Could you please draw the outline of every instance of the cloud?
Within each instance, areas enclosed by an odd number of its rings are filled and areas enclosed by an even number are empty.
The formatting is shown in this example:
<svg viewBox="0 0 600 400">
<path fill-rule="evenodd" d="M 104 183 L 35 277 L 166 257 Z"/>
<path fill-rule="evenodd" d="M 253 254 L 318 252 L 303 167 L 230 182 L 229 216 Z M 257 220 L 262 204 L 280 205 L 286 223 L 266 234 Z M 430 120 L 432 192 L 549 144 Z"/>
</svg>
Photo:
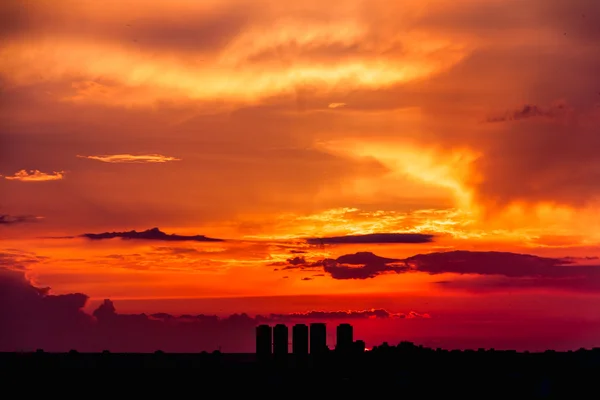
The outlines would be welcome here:
<svg viewBox="0 0 600 400">
<path fill-rule="evenodd" d="M 408 243 L 429 243 L 433 241 L 434 236 L 428 234 L 406 233 L 373 233 L 375 234 L 353 235 L 334 237 L 313 238 L 307 239 L 307 243 L 312 244 L 371 244 Z"/>
<path fill-rule="evenodd" d="M 250 316 L 244 313 L 221 317 L 214 315 L 184 315 L 176 316 L 165 313 L 145 314 L 119 314 L 111 300 L 104 300 L 91 315 L 83 311 L 89 296 L 81 293 L 53 295 L 48 288 L 39 288 L 31 284 L 22 271 L 10 271 L 0 266 L 0 323 L 3 328 L 0 332 L 0 351 L 31 351 L 40 348 L 50 352 L 64 352 L 74 349 L 83 352 L 99 352 L 105 350 L 116 352 L 153 352 L 159 349 L 168 352 L 192 352 L 220 350 L 227 352 L 252 352 L 254 348 L 254 329 L 260 323 L 288 323 L 330 320 L 337 322 L 376 319 L 426 318 L 430 315 L 411 311 L 407 313 L 392 313 L 382 309 L 357 311 L 310 311 L 305 313 L 277 314 Z"/>
<path fill-rule="evenodd" d="M 345 107 L 346 105 L 346 103 L 330 103 L 328 106 L 328 107 L 333 109 Z"/>
<path fill-rule="evenodd" d="M 312 269 L 319 270 L 322 268 L 322 260 L 311 262 L 307 261 L 304 256 L 297 256 L 295 257 L 286 259 L 285 261 L 278 261 L 267 264 L 270 266 L 282 266 L 281 270 L 298 269 L 308 270 Z M 280 270 L 279 268 L 275 271 Z"/>
<path fill-rule="evenodd" d="M 89 156 L 77 155 L 77 157 L 100 161 L 107 163 L 163 163 L 171 161 L 179 161 L 182 159 L 173 157 L 156 154 L 139 155 L 125 154 L 115 154 L 113 155 L 103 155 Z"/>
<path fill-rule="evenodd" d="M 423 313 L 423 314 L 412 311 L 408 313 L 391 313 L 383 309 L 370 309 L 372 310 L 352 311 L 311 311 L 303 313 L 277 314 L 271 314 L 265 318 L 269 321 L 284 321 L 308 319 L 309 320 L 339 320 L 368 319 L 406 318 L 430 318 L 431 316 L 427 313 Z"/>
<path fill-rule="evenodd" d="M 472 195 L 468 180 L 472 174 L 472 165 L 481 155 L 466 144 L 454 144 L 450 147 L 446 148 L 435 142 L 423 144 L 413 139 L 388 137 L 377 140 L 364 140 L 364 138 L 348 138 L 320 142 L 318 146 L 331 153 L 359 159 L 374 159 L 381 163 L 389 171 L 383 176 L 371 176 L 372 181 L 365 180 L 360 191 L 368 190 L 373 191 L 379 196 L 392 196 L 397 195 L 396 185 L 406 185 L 413 181 L 421 182 L 421 189 L 434 187 L 447 195 L 452 194 L 458 207 L 468 210 L 472 202 Z"/>
<path fill-rule="evenodd" d="M 358 252 L 354 254 L 343 255 L 334 260 L 328 259 L 323 260 L 323 270 L 331 275 L 332 279 L 364 279 L 373 278 L 379 275 L 390 272 L 401 273 L 406 271 L 408 267 L 402 264 L 398 264 L 399 260 L 380 257 L 368 252 Z"/>
<path fill-rule="evenodd" d="M 448 288 L 478 292 L 518 289 L 544 289 L 581 292 L 600 292 L 600 265 L 594 257 L 582 259 L 572 257 L 556 258 L 549 258 L 532 255 L 501 252 L 483 252 L 453 251 L 449 252 L 418 255 L 405 259 L 406 263 L 416 270 L 434 275 L 450 273 L 454 274 L 480 276 L 473 279 L 469 278 L 443 281 L 437 283 Z"/>
<path fill-rule="evenodd" d="M 459 251 L 441 252 L 415 255 L 402 260 L 416 270 L 433 274 L 450 273 L 461 274 L 502 275 L 508 277 L 566 277 L 589 273 L 591 271 L 600 271 L 597 266 L 576 266 L 572 258 L 549 258 L 526 254 L 521 254 L 506 252 L 497 252 L 491 251 L 485 252 Z"/>
<path fill-rule="evenodd" d="M 3 249 L 0 253 L 0 267 L 9 270 L 16 270 L 23 271 L 29 266 L 33 264 L 38 264 L 48 259 L 44 256 L 39 256 L 33 253 L 15 249 Z"/>
<path fill-rule="evenodd" d="M 159 101 L 173 99 L 255 101 L 283 94 L 293 94 L 297 88 L 308 86 L 329 92 L 339 87 L 375 89 L 430 76 L 448 68 L 464 57 L 466 50 L 459 43 L 444 39 L 443 35 L 422 34 L 400 35 L 401 31 L 387 32 L 387 27 L 377 25 L 378 12 L 371 10 L 368 17 L 355 9 L 364 7 L 358 0 L 325 8 L 316 2 L 306 4 L 307 9 L 282 8 L 278 1 L 269 0 L 259 6 L 249 1 L 187 5 L 184 12 L 176 13 L 168 2 L 154 2 L 143 10 L 135 12 L 120 5 L 100 10 L 97 6 L 68 1 L 59 7 L 52 7 L 42 4 L 28 8 L 23 24 L 10 23 L 9 44 L 2 53 L 10 62 L 4 63 L 0 72 L 19 85 L 40 77 L 47 81 L 56 81 L 65 76 L 82 76 L 89 79 L 100 77 L 114 82 L 115 90 L 93 94 L 79 93 L 64 98 L 78 102 L 101 102 L 109 104 L 152 105 Z M 30 57 L 46 61 L 53 68 L 45 68 L 29 63 Z M 398 7 L 389 7 L 388 14 L 406 20 Z M 49 43 L 38 39 L 33 47 L 28 39 L 38 35 L 51 39 Z M 415 6 L 411 4 L 403 7 L 409 13 L 415 12 Z M 429 46 L 421 47 L 414 44 L 424 42 Z M 314 18 L 307 19 L 306 9 Z"/>
<path fill-rule="evenodd" d="M 398 211 L 389 206 L 382 210 L 373 211 L 368 209 L 346 208 L 327 209 L 317 213 L 305 214 L 288 213 L 280 214 L 263 228 L 283 233 L 298 231 L 307 232 L 302 236 L 308 236 L 313 245 L 321 245 L 319 238 L 341 237 L 341 241 L 351 242 L 353 237 L 359 237 L 355 240 L 367 241 L 371 240 L 377 245 L 379 238 L 385 241 L 404 240 L 408 238 L 421 238 L 426 241 L 430 236 L 434 240 L 453 237 L 462 239 L 466 238 L 481 237 L 484 233 L 489 234 L 488 230 L 473 226 L 474 219 L 473 214 L 452 208 L 424 209 L 416 209 L 408 211 Z M 389 233 L 377 234 L 372 231 L 387 232 L 404 232 L 402 233 Z M 306 249 L 294 249 L 294 252 L 300 252 L 306 253 Z M 288 238 L 289 234 L 281 237 Z M 268 238 L 269 234 L 262 237 Z"/>
<path fill-rule="evenodd" d="M 29 215 L 21 215 L 13 216 L 6 214 L 2 214 L 4 215 L 0 215 L 0 225 L 10 225 L 24 223 L 33 222 L 37 222 L 44 217 L 33 216 Z"/>
<path fill-rule="evenodd" d="M 219 242 L 224 241 L 223 239 L 211 238 L 201 235 L 190 236 L 173 234 L 167 234 L 159 230 L 159 228 L 154 228 L 139 232 L 134 230 L 126 232 L 108 232 L 96 234 L 92 233 L 86 233 L 80 236 L 93 240 L 100 240 L 118 238 L 130 240 L 143 240 L 166 241 L 186 241 L 209 242 Z"/>
<path fill-rule="evenodd" d="M 15 180 L 25 182 L 31 182 L 52 181 L 65 179 L 64 178 L 65 171 L 55 172 L 49 173 L 45 173 L 38 170 L 20 170 L 12 176 L 4 176 L 5 179 L 10 180 Z"/>
<path fill-rule="evenodd" d="M 357 253 L 340 256 L 336 259 L 325 259 L 312 262 L 307 261 L 304 257 L 296 257 L 289 259 L 284 263 L 277 263 L 283 266 L 282 270 L 291 269 L 314 270 L 322 270 L 330 275 L 335 279 L 364 279 L 373 278 L 381 274 L 389 272 L 401 273 L 408 269 L 407 265 L 397 263 L 402 260 L 381 257 L 369 252 L 357 252 Z"/>
<path fill-rule="evenodd" d="M 48 294 L 48 288 L 43 289 L 32 286 L 22 272 L 8 270 L 0 267 L 0 290 L 3 294 L 0 303 L 0 322 L 4 328 L 0 333 L 0 345 L 3 351 L 17 351 L 23 349 L 26 345 L 38 341 L 41 346 L 50 341 L 55 348 L 72 348 L 84 344 L 77 340 L 92 318 L 81 311 L 87 300 L 87 296 L 80 294 L 73 294 L 56 296 Z"/>
<path fill-rule="evenodd" d="M 579 258 L 572 257 L 550 258 L 518 253 L 486 251 L 459 251 L 435 252 L 417 255 L 402 259 L 383 258 L 370 252 L 359 252 L 341 256 L 336 259 L 325 259 L 309 261 L 302 257 L 295 257 L 278 264 L 282 269 L 321 270 L 329 274 L 334 279 L 363 279 L 374 278 L 385 273 L 403 273 L 420 272 L 432 275 L 445 274 L 452 274 L 468 276 L 493 277 L 493 281 L 487 278 L 481 288 L 496 286 L 505 288 L 512 287 L 544 287 L 568 289 L 583 288 L 600 290 L 600 265 L 595 257 Z M 475 281 L 465 284 L 464 281 L 456 282 L 447 279 L 437 283 L 446 286 L 476 285 Z"/>
<path fill-rule="evenodd" d="M 536 105 L 525 105 L 520 109 L 508 112 L 501 116 L 491 117 L 487 118 L 487 122 L 499 122 L 516 121 L 529 118 L 541 117 L 552 118 L 566 115 L 570 109 L 565 103 L 558 103 L 546 108 L 540 107 Z"/>
</svg>

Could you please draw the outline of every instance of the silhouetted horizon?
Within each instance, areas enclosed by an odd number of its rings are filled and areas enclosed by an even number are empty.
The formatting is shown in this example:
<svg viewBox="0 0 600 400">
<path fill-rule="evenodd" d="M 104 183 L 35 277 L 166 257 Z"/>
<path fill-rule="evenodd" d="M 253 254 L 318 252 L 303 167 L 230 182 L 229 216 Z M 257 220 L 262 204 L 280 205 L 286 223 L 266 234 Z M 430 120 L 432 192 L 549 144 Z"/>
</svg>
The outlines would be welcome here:
<svg viewBox="0 0 600 400">
<path fill-rule="evenodd" d="M 141 369 L 201 369 L 204 373 L 196 380 L 207 384 L 224 383 L 234 384 L 251 383 L 264 390 L 263 385 L 285 388 L 300 387 L 304 390 L 334 389 L 339 393 L 354 389 L 367 389 L 376 378 L 418 395 L 483 394 L 525 395 L 531 398 L 550 396 L 581 396 L 597 391 L 595 377 L 600 370 L 600 348 L 565 352 L 521 353 L 514 351 L 498 351 L 490 348 L 466 351 L 448 351 L 417 346 L 409 342 L 401 342 L 396 347 L 385 343 L 366 352 L 319 351 L 315 354 L 274 354 L 267 358 L 258 354 L 228 354 L 217 351 L 192 354 L 163 352 L 159 350 L 149 354 L 115 353 L 106 351 L 99 353 L 81 353 L 74 350 L 64 353 L 48 353 L 41 350 L 29 353 L 0 353 L 0 368 L 10 368 L 14 370 L 30 370 L 66 368 L 83 368 L 106 369 L 118 368 Z"/>
<path fill-rule="evenodd" d="M 116 382 L 127 380 L 134 396 L 225 397 L 228 390 L 285 396 L 322 397 L 359 395 L 358 389 L 392 391 L 384 396 L 431 398 L 492 398 L 583 397 L 581 391 L 599 392 L 593 380 L 600 372 L 600 0 L 147 0 L 143 1 L 1 0 L 0 17 L 0 364 L 8 368 L 38 369 L 48 376 L 54 368 L 198 368 L 192 379 L 177 373 L 178 382 L 162 382 L 170 374 L 144 375 L 138 383 L 130 373 L 116 374 L 80 386 L 125 395 Z M 58 393 L 77 388 L 72 372 L 60 374 L 73 382 L 60 386 Z M 46 396 L 56 390 L 35 376 Z M 91 396 L 90 389 L 79 389 L 78 397 Z M 192 394 L 173 394 L 173 389 L 192 390 Z"/>
</svg>

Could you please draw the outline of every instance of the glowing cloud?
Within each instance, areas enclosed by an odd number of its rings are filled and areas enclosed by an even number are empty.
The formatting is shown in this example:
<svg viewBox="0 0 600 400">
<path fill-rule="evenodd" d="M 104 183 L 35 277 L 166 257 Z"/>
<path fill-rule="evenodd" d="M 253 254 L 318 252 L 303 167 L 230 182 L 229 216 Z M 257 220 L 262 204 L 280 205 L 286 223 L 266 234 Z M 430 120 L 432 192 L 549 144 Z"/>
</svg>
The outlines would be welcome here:
<svg viewBox="0 0 600 400">
<path fill-rule="evenodd" d="M 345 107 L 346 105 L 346 103 L 330 103 L 328 106 L 328 107 L 333 109 Z"/>
<path fill-rule="evenodd" d="M 114 37 L 103 33 L 100 40 L 80 35 L 67 35 L 51 31 L 32 45 L 29 39 L 13 38 L 0 51 L 2 58 L 7 60 L 0 68 L 0 74 L 8 77 L 15 86 L 26 86 L 33 80 L 60 82 L 67 77 L 77 77 L 84 82 L 72 84 L 72 92 L 56 94 L 62 100 L 74 102 L 98 102 L 111 105 L 152 104 L 158 100 L 184 98 L 194 100 L 216 100 L 253 101 L 279 94 L 293 94 L 298 86 L 309 85 L 321 91 L 353 90 L 360 88 L 375 89 L 429 77 L 451 68 L 467 56 L 470 50 L 467 44 L 429 34 L 414 32 L 410 34 L 374 35 L 368 23 L 355 16 L 332 22 L 313 21 L 307 26 L 305 19 L 286 12 L 270 21 L 259 23 L 253 28 L 245 28 L 225 43 L 201 54 L 193 51 L 179 51 L 176 56 L 155 44 L 133 25 L 130 33 Z M 98 10 L 87 9 L 82 15 L 97 15 Z M 50 11 L 40 8 L 46 20 Z M 141 38 L 129 38 L 136 31 Z M 172 29 L 166 22 L 162 29 Z"/>
<path fill-rule="evenodd" d="M 4 178 L 8 180 L 16 180 L 24 182 L 29 182 L 52 181 L 65 179 L 64 178 L 65 171 L 59 171 L 61 172 L 54 171 L 51 173 L 45 173 L 38 170 L 20 170 L 12 176 L 5 176 Z"/>
<path fill-rule="evenodd" d="M 139 155 L 125 154 L 115 154 L 113 155 L 99 155 L 91 156 L 77 155 L 78 158 L 84 158 L 88 159 L 95 160 L 107 163 L 165 163 L 171 161 L 180 161 L 181 159 L 173 157 L 156 154 Z"/>
<path fill-rule="evenodd" d="M 409 178 L 419 182 L 447 189 L 452 192 L 459 206 L 468 210 L 472 207 L 472 195 L 469 183 L 478 179 L 476 174 L 472 167 L 472 163 L 479 157 L 477 153 L 468 149 L 444 149 L 430 148 L 410 142 L 373 142 L 367 143 L 360 141 L 346 141 L 340 142 L 319 143 L 321 147 L 328 151 L 354 157 L 371 157 L 379 161 L 391 170 L 391 175 L 400 178 Z"/>
</svg>

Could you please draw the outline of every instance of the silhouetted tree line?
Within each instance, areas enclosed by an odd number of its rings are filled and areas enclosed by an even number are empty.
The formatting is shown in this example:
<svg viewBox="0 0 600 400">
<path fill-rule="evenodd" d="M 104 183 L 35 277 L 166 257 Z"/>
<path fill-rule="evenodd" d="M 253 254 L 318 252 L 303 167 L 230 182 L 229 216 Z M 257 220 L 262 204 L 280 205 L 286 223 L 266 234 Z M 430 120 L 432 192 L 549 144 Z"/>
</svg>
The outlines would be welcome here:
<svg viewBox="0 0 600 400">
<path fill-rule="evenodd" d="M 62 368 L 128 369 L 200 369 L 194 376 L 194 382 L 209 385 L 220 384 L 249 385 L 249 390 L 275 387 L 309 391 L 328 390 L 350 393 L 354 390 L 380 388 L 384 383 L 405 394 L 447 396 L 452 394 L 481 396 L 498 395 L 529 396 L 527 398 L 580 398 L 584 395 L 594 399 L 598 393 L 596 378 L 600 372 L 600 348 L 563 352 L 548 351 L 541 353 L 502 351 L 492 349 L 460 350 L 431 349 L 408 342 L 401 342 L 396 347 L 386 343 L 364 352 L 348 352 L 329 350 L 318 354 L 299 357 L 292 353 L 266 360 L 257 358 L 255 354 L 240 354 L 222 353 L 218 351 L 186 354 L 157 351 L 153 353 L 80 353 L 75 350 L 65 353 L 50 353 L 40 350 L 29 353 L 0 353 L 0 367 L 12 370 L 46 370 Z M 128 384 L 116 378 L 112 383 Z M 163 375 L 167 382 L 170 375 Z"/>
<path fill-rule="evenodd" d="M 566 367 L 579 367 L 600 368 L 600 348 L 586 349 L 582 348 L 575 351 L 559 352 L 552 350 L 541 352 L 517 352 L 516 350 L 474 349 L 460 350 L 434 349 L 404 341 L 395 346 L 386 342 L 367 351 L 361 352 L 353 351 L 347 352 L 328 349 L 324 352 L 315 355 L 307 354 L 305 358 L 291 353 L 283 356 L 284 364 L 279 363 L 282 356 L 274 356 L 267 360 L 261 359 L 250 353 L 223 353 L 219 351 L 194 353 L 168 353 L 158 350 L 153 353 L 116 353 L 106 350 L 100 353 L 81 353 L 74 349 L 66 353 L 58 353 L 46 352 L 42 349 L 32 352 L 0 352 L 0 367 L 76 366 L 80 367 L 117 366 L 125 365 L 139 367 L 155 366 L 161 368 L 163 362 L 169 362 L 176 366 L 202 366 L 206 363 L 213 363 L 226 368 L 241 365 L 256 367 L 272 367 L 299 366 L 295 363 L 300 358 L 304 362 L 303 367 L 314 368 L 334 364 L 338 361 L 354 364 L 359 363 L 369 369 L 383 367 L 401 370 L 407 367 L 413 370 L 420 365 L 432 369 L 461 361 L 462 368 L 479 368 L 479 366 L 504 362 L 517 363 L 511 366 L 512 371 L 529 368 L 534 363 L 541 370 L 550 370 Z"/>
</svg>

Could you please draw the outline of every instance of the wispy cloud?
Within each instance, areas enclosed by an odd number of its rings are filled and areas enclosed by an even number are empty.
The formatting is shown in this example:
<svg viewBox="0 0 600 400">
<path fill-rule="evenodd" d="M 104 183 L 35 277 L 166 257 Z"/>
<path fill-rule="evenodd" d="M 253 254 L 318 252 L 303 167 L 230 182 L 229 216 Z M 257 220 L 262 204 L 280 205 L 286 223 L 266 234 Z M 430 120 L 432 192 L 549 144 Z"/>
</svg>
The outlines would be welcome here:
<svg viewBox="0 0 600 400">
<path fill-rule="evenodd" d="M 218 242 L 223 241 L 223 239 L 209 238 L 202 235 L 189 236 L 173 234 L 167 234 L 161 231 L 157 227 L 140 232 L 136 231 L 122 232 L 107 232 L 98 234 L 88 233 L 83 234 L 82 236 L 92 240 L 98 240 L 118 238 L 127 239 L 151 240 L 164 241 L 188 241 L 211 242 Z"/>
<path fill-rule="evenodd" d="M 435 283 L 447 288 L 471 291 L 504 290 L 513 288 L 532 289 L 540 288 L 581 292 L 598 292 L 599 288 L 600 266 L 596 257 L 575 257 L 549 258 L 526 254 L 490 251 L 459 251 L 454 251 L 419 254 L 403 259 L 384 258 L 369 252 L 361 252 L 343 255 L 335 259 L 326 259 L 308 260 L 303 257 L 295 257 L 276 264 L 281 271 L 296 269 L 306 271 L 317 271 L 322 270 L 336 280 L 362 280 L 392 273 L 400 274 L 418 272 L 434 275 L 445 274 L 455 274 L 453 280 L 440 280 Z"/>
<path fill-rule="evenodd" d="M 346 106 L 346 103 L 330 103 L 328 106 L 328 107 L 333 109 L 337 108 L 341 108 Z"/>
<path fill-rule="evenodd" d="M 28 215 L 20 215 L 14 216 L 6 214 L 2 214 L 4 215 L 0 215 L 0 225 L 9 225 L 21 223 L 31 222 L 35 222 L 41 219 L 43 219 L 43 217 L 34 216 Z"/>
<path fill-rule="evenodd" d="M 506 112 L 502 115 L 490 117 L 487 118 L 486 122 L 499 122 L 516 121 L 525 119 L 538 117 L 555 118 L 566 114 L 570 111 L 573 111 L 567 105 L 561 102 L 557 102 L 549 107 L 539 107 L 541 106 L 527 104 L 520 108 L 512 111 Z"/>
<path fill-rule="evenodd" d="M 302 319 L 313 320 L 331 320 L 366 319 L 411 318 L 431 318 L 430 314 L 426 313 L 420 313 L 413 311 L 406 313 L 392 313 L 383 309 L 370 309 L 372 310 L 330 311 L 317 311 L 317 310 L 301 313 L 279 314 L 271 314 L 267 317 L 258 316 L 261 322 L 264 317 L 265 322 L 274 321 L 293 321 Z"/>
<path fill-rule="evenodd" d="M 339 236 L 335 237 L 311 238 L 307 239 L 307 243 L 312 244 L 361 244 L 368 243 L 372 244 L 383 243 L 429 243 L 433 241 L 433 235 L 428 234 L 410 233 L 376 233 L 372 234 Z"/>
<path fill-rule="evenodd" d="M 38 170 L 30 170 L 28 171 L 23 169 L 17 172 L 11 176 L 4 176 L 5 179 L 10 180 L 16 180 L 26 182 L 52 181 L 56 180 L 60 180 L 64 179 L 65 171 L 53 171 L 52 173 L 48 173 L 42 172 Z"/>
<path fill-rule="evenodd" d="M 81 155 L 77 155 L 77 157 L 82 158 L 90 159 L 108 163 L 163 163 L 171 161 L 180 161 L 181 159 L 173 157 L 161 155 L 162 154 L 131 155 L 133 154 L 116 154 L 112 155 L 93 155 L 89 156 Z"/>
</svg>

